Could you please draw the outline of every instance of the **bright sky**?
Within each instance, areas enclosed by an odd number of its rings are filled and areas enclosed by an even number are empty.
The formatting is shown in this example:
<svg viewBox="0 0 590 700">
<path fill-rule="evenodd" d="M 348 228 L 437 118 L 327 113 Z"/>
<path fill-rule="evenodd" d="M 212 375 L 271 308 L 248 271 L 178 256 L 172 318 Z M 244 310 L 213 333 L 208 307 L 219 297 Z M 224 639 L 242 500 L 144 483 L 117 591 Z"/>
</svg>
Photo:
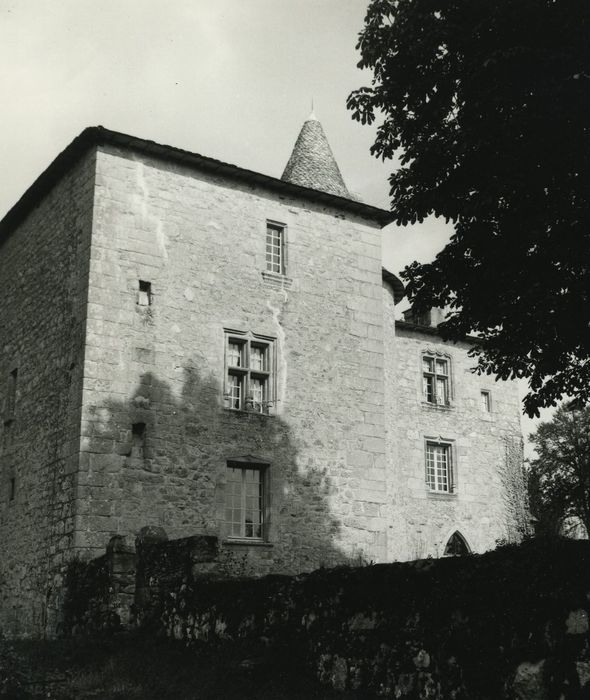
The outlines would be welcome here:
<svg viewBox="0 0 590 700">
<path fill-rule="evenodd" d="M 372 128 L 353 122 L 345 106 L 348 93 L 370 81 L 370 75 L 357 69 L 356 38 L 363 24 L 367 0 L 0 0 L 0 90 L 4 96 L 0 120 L 0 218 L 57 154 L 86 126 L 97 125 L 193 151 L 279 178 L 314 98 L 315 113 L 322 123 L 348 188 L 368 203 L 389 209 L 387 177 L 396 164 L 379 162 L 368 153 L 375 134 Z M 412 260 L 428 261 L 444 246 L 451 230 L 439 220 L 412 227 L 388 227 L 384 233 L 384 266 L 397 273 Z"/>
</svg>

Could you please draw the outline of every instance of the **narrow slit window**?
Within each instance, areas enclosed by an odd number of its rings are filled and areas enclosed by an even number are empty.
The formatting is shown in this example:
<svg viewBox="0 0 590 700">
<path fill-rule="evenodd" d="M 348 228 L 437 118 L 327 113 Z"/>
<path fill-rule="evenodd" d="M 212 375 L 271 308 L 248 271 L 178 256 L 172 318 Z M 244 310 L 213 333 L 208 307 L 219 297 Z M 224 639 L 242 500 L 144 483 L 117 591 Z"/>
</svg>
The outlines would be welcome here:
<svg viewBox="0 0 590 700">
<path fill-rule="evenodd" d="M 14 501 L 16 496 L 16 478 L 12 476 L 9 480 L 9 499 L 10 501 Z"/>
<path fill-rule="evenodd" d="M 133 458 L 142 459 L 145 453 L 145 439 L 146 427 L 145 423 L 134 423 L 132 426 L 132 446 L 131 455 Z"/>
<path fill-rule="evenodd" d="M 483 411 L 488 413 L 491 412 L 491 395 L 489 391 L 481 390 L 481 406 Z"/>
<path fill-rule="evenodd" d="M 7 423 L 13 420 L 16 408 L 16 401 L 18 377 L 18 369 L 16 368 L 10 372 L 8 379 L 7 393 L 5 413 L 4 421 Z"/>
<path fill-rule="evenodd" d="M 152 296 L 152 286 L 150 281 L 139 280 L 139 286 L 137 303 L 141 306 L 151 306 L 153 297 Z"/>
</svg>

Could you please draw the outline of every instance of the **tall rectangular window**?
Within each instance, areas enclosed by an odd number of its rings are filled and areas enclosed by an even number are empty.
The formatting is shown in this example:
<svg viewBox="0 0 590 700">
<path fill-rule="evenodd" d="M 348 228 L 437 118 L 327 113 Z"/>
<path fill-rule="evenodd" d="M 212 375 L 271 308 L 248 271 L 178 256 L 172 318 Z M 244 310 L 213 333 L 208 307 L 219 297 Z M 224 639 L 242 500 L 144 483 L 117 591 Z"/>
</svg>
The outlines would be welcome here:
<svg viewBox="0 0 590 700">
<path fill-rule="evenodd" d="M 486 390 L 481 390 L 481 407 L 483 411 L 488 413 L 491 412 L 491 396 L 490 392 Z"/>
<path fill-rule="evenodd" d="M 226 336 L 226 382 L 225 397 L 229 408 L 237 410 L 248 410 L 265 414 L 269 413 L 273 403 L 272 396 L 274 381 L 274 363 L 273 352 L 274 344 L 272 340 L 251 335 L 236 336 L 228 332 Z"/>
<path fill-rule="evenodd" d="M 11 422 L 14 418 L 16 406 L 16 400 L 18 376 L 18 369 L 14 368 L 10 373 L 8 377 L 6 399 L 4 419 L 5 424 Z"/>
<path fill-rule="evenodd" d="M 285 257 L 284 253 L 285 245 L 285 226 L 275 223 L 267 222 L 266 235 L 266 269 L 271 272 L 281 274 L 285 274 Z"/>
<path fill-rule="evenodd" d="M 422 357 L 423 391 L 423 396 L 425 401 L 436 405 L 449 405 L 450 401 L 449 380 L 449 360 L 431 355 L 425 354 Z"/>
<path fill-rule="evenodd" d="M 263 540 L 264 516 L 264 473 L 262 468 L 256 465 L 244 465 L 230 464 L 227 468 L 226 495 L 225 501 L 226 511 L 226 521 L 229 537 L 258 540 Z"/>
<path fill-rule="evenodd" d="M 437 492 L 445 492 L 449 493 L 453 491 L 452 468 L 452 456 L 451 445 L 446 443 L 426 442 L 426 482 L 430 491 Z"/>
</svg>

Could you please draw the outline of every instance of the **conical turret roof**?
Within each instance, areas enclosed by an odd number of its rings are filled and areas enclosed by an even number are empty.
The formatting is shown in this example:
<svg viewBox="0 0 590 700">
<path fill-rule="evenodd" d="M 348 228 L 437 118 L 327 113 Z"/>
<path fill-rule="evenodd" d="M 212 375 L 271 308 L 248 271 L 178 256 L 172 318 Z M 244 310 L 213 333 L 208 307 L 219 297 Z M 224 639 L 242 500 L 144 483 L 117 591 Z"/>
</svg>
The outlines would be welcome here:
<svg viewBox="0 0 590 700">
<path fill-rule="evenodd" d="M 304 123 L 281 179 L 290 183 L 307 187 L 342 197 L 352 198 L 343 180 L 337 164 L 322 127 L 313 112 Z"/>
</svg>

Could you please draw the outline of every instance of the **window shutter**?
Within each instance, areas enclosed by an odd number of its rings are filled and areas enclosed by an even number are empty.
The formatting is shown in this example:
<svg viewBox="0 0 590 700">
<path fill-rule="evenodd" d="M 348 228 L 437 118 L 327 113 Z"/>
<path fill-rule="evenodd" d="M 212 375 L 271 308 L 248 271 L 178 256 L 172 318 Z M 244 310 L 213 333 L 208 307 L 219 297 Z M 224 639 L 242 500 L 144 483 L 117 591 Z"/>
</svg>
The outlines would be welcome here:
<svg viewBox="0 0 590 700">
<path fill-rule="evenodd" d="M 455 490 L 454 462 L 453 459 L 453 448 L 449 445 L 448 452 L 448 471 L 449 489 L 449 493 L 453 493 Z"/>
</svg>

